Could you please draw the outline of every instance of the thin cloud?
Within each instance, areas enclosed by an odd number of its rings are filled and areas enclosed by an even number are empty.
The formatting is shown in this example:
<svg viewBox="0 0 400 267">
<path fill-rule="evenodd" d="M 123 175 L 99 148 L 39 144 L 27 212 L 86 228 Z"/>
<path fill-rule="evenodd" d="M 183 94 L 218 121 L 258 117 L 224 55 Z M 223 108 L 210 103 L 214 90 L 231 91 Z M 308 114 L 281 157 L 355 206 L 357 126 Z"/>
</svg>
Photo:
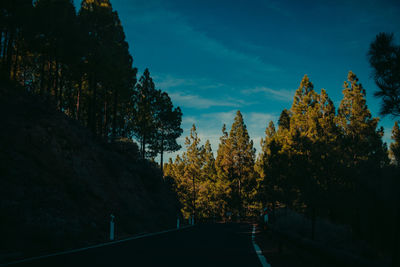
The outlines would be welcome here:
<svg viewBox="0 0 400 267">
<path fill-rule="evenodd" d="M 181 92 L 174 92 L 169 94 L 174 103 L 175 103 L 180 106 L 185 107 L 199 109 L 206 109 L 212 107 L 239 107 L 242 105 L 237 101 L 233 100 L 229 101 L 212 99 L 202 97 L 202 96 L 190 94 L 186 94 Z"/>
<path fill-rule="evenodd" d="M 156 87 L 164 90 L 176 87 L 185 86 L 189 86 L 194 85 L 197 83 L 195 81 L 190 79 L 178 78 L 171 75 L 156 75 L 153 77 L 153 81 L 154 79 L 156 83 Z"/>
<path fill-rule="evenodd" d="M 258 57 L 242 51 L 239 51 L 207 35 L 206 33 L 194 28 L 182 15 L 166 8 L 161 5 L 152 8 L 145 5 L 138 10 L 132 9 L 133 14 L 128 19 L 127 26 L 132 25 L 139 28 L 153 27 L 149 25 L 157 25 L 159 31 L 169 38 L 164 39 L 164 44 L 160 49 L 161 52 L 164 47 L 174 46 L 176 50 L 172 53 L 180 54 L 179 60 L 179 64 L 204 65 L 204 60 L 210 60 L 214 69 L 225 69 L 229 68 L 231 73 L 234 72 L 239 75 L 243 75 L 244 72 L 259 77 L 260 74 L 266 75 L 266 73 L 274 73 L 281 70 L 277 65 L 269 64 Z M 159 53 L 166 56 L 169 53 Z M 169 56 L 164 58 L 169 61 Z M 202 54 L 202 58 L 197 56 Z"/>
<path fill-rule="evenodd" d="M 166 90 L 173 88 L 177 88 L 181 87 L 201 89 L 213 89 L 217 88 L 226 87 L 226 85 L 222 83 L 213 81 L 209 79 L 205 78 L 196 78 L 178 77 L 174 75 L 170 74 L 160 73 L 162 74 L 156 74 L 152 77 L 156 84 L 156 87 L 161 89 Z"/>
<path fill-rule="evenodd" d="M 266 97 L 270 97 L 277 100 L 282 101 L 288 102 L 292 101 L 294 95 L 294 91 L 282 89 L 283 90 L 276 90 L 266 87 L 255 87 L 257 88 L 242 90 L 241 92 L 246 95 L 262 93 L 265 94 Z"/>
<path fill-rule="evenodd" d="M 275 114 L 267 113 L 252 112 L 248 114 L 248 120 L 249 128 L 254 129 L 258 129 L 262 126 L 264 130 L 270 121 L 276 122 L 275 121 L 277 120 L 277 116 Z"/>
</svg>

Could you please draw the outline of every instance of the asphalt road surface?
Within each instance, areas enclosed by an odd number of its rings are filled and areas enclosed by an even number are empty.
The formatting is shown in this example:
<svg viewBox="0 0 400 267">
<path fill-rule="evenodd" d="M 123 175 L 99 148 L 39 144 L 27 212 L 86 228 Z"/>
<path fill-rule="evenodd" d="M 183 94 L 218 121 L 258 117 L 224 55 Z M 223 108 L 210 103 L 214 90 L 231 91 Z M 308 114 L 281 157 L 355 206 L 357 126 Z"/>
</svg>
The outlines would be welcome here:
<svg viewBox="0 0 400 267">
<path fill-rule="evenodd" d="M 256 266 L 261 266 L 260 262 L 253 247 L 251 239 L 252 225 L 248 224 L 232 223 L 230 224 L 220 224 L 200 225 L 175 231 L 128 241 L 64 255 L 54 256 L 10 266 L 107 266 L 183 266 L 187 267 L 194 266 L 243 266 L 247 267 Z"/>
</svg>

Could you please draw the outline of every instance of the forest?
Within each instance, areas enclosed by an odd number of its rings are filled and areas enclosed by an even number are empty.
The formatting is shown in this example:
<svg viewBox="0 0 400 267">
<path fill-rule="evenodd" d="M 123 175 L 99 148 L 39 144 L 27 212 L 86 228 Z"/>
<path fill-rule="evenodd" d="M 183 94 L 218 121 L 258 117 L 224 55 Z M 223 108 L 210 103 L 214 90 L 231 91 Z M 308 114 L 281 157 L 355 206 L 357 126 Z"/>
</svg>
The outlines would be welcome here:
<svg viewBox="0 0 400 267">
<path fill-rule="evenodd" d="M 261 150 L 257 156 L 240 111 L 237 112 L 230 131 L 223 125 L 218 150 L 215 158 L 208 139 L 202 146 L 195 124 L 185 142 L 186 150 L 182 156 L 178 155 L 174 161 L 170 160 L 164 167 L 165 175 L 171 179 L 183 207 L 182 211 L 185 217 L 206 218 L 223 218 L 231 214 L 236 218 L 251 216 L 258 216 L 263 207 L 280 208 L 285 207 L 310 217 L 311 225 L 310 239 L 315 239 L 315 222 L 317 217 L 325 218 L 334 223 L 350 225 L 355 238 L 367 240 L 378 247 L 391 248 L 392 243 L 399 235 L 398 224 L 399 220 L 398 199 L 400 155 L 400 131 L 398 121 L 395 122 L 391 134 L 392 142 L 389 147 L 382 140 L 384 133 L 383 127 L 378 127 L 379 117 L 373 117 L 366 104 L 366 92 L 356 75 L 350 71 L 343 85 L 343 97 L 337 109 L 323 88 L 318 94 L 309 78 L 305 75 L 295 93 L 291 108 L 282 110 L 276 127 L 271 120 L 266 127 L 265 136 L 261 141 Z"/>
<path fill-rule="evenodd" d="M 366 101 L 366 89 L 351 70 L 344 83 L 340 104 L 337 108 L 324 89 L 317 91 L 307 75 L 302 78 L 293 98 L 292 106 L 281 111 L 277 126 L 271 121 L 266 125 L 265 136 L 261 141 L 261 150 L 257 153 L 247 129 L 242 113 L 238 110 L 230 129 L 223 125 L 218 150 L 214 154 L 209 140 L 200 140 L 194 123 L 186 138 L 184 152 L 164 164 L 164 153 L 181 150 L 177 140 L 182 134 L 182 110 L 174 105 L 166 92 L 157 88 L 148 69 L 138 78 L 118 14 L 107 0 L 83 0 L 78 12 L 69 0 L 26 0 L 3 0 L 0 7 L 0 51 L 1 79 L 14 82 L 89 129 L 93 136 L 108 142 L 120 138 L 137 140 L 140 157 L 153 161 L 159 155 L 164 182 L 172 186 L 180 202 L 182 215 L 186 219 L 193 216 L 196 220 L 238 218 L 259 216 L 261 210 L 268 205 L 273 210 L 286 207 L 310 217 L 313 224 L 311 238 L 315 236 L 315 221 L 317 217 L 327 218 L 332 222 L 350 225 L 355 236 L 369 241 L 377 247 L 389 247 L 393 238 L 399 238 L 399 222 L 400 132 L 399 123 L 395 121 L 391 134 L 392 142 L 389 146 L 383 142 L 384 129 L 378 126 L 379 118 L 372 115 Z M 375 43 L 371 44 L 370 64 L 375 70 L 375 80 L 381 91 L 376 95 L 384 100 L 382 114 L 399 116 L 398 96 L 389 90 L 392 77 L 387 78 L 381 62 L 374 52 L 388 35 L 378 35 Z"/>
<path fill-rule="evenodd" d="M 392 219 L 396 213 L 397 190 L 395 186 L 399 176 L 400 148 L 400 131 L 398 121 L 394 125 L 392 131 L 392 142 L 389 149 L 382 139 L 384 133 L 382 127 L 378 127 L 379 118 L 372 116 L 366 102 L 366 91 L 354 73 L 350 71 L 343 85 L 343 97 L 337 110 L 324 88 L 318 94 L 309 78 L 305 75 L 296 91 L 291 108 L 282 111 L 276 128 L 272 121 L 266 126 L 265 137 L 261 141 L 262 150 L 257 156 L 240 111 L 237 112 L 230 131 L 223 125 L 218 150 L 215 158 L 208 139 L 202 146 L 194 124 L 185 142 L 186 150 L 182 156 L 178 155 L 174 161 L 170 160 L 164 167 L 165 175 L 171 178 L 182 203 L 184 216 L 188 217 L 193 215 L 197 218 L 225 217 L 228 212 L 232 212 L 235 217 L 257 216 L 262 208 L 268 206 L 274 209 L 278 206 L 292 209 L 305 214 L 315 221 L 316 217 L 324 217 L 336 223 L 350 224 L 357 237 L 371 238 L 375 242 L 382 244 L 397 227 Z M 314 238 L 314 227 L 312 227 L 311 237 Z"/>
<path fill-rule="evenodd" d="M 134 137 L 139 141 L 142 158 L 153 158 L 159 154 L 162 159 L 164 152 L 179 150 L 180 146 L 175 142 L 182 132 L 181 127 L 182 113 L 179 107 L 175 107 L 167 93 L 156 88 L 147 68 L 137 81 L 137 68 L 133 67 L 133 61 L 117 11 L 113 10 L 111 3 L 107 0 L 83 0 L 77 13 L 71 0 L 58 1 L 48 0 L 30 1 L 32 0 L 6 0 L 1 5 L 1 43 L 0 52 L 2 76 L 18 83 L 32 93 L 40 96 L 61 111 L 85 125 L 93 134 L 106 140 L 110 140 L 120 137 L 130 138 Z"/>
</svg>

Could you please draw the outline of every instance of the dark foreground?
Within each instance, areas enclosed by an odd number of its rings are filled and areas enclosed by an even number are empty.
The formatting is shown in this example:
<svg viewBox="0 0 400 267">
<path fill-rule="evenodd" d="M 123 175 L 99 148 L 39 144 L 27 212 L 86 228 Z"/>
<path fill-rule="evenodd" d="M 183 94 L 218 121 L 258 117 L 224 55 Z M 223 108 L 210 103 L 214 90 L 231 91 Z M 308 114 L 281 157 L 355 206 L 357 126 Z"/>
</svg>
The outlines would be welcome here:
<svg viewBox="0 0 400 267">
<path fill-rule="evenodd" d="M 246 224 L 211 224 L 209 225 L 201 225 L 183 229 L 181 230 L 119 243 L 74 253 L 50 257 L 42 259 L 9 266 L 117 266 L 209 266 L 261 266 L 260 262 L 254 250 L 251 239 L 252 225 Z"/>
</svg>

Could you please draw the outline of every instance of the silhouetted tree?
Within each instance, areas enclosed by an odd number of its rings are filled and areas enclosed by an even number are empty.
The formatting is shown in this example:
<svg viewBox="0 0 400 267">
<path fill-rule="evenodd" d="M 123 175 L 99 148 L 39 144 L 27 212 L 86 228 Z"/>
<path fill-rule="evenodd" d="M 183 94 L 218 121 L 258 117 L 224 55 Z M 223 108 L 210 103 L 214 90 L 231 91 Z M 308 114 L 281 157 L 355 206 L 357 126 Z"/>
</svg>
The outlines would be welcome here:
<svg viewBox="0 0 400 267">
<path fill-rule="evenodd" d="M 394 162 L 396 165 L 396 166 L 400 167 L 400 130 L 398 122 L 396 121 L 394 125 L 392 130 L 392 134 L 391 138 L 393 141 L 390 145 L 390 152 Z"/>
<path fill-rule="evenodd" d="M 182 147 L 176 143 L 176 139 L 182 134 L 183 130 L 181 129 L 182 113 L 180 107 L 174 108 L 172 102 L 170 98 L 166 92 L 161 92 L 159 89 L 156 94 L 155 111 L 154 117 L 155 123 L 155 130 L 152 134 L 150 143 L 150 147 L 151 151 L 155 154 L 160 153 L 160 160 L 161 172 L 163 169 L 163 158 L 164 152 L 173 152 L 178 150 Z"/>
<path fill-rule="evenodd" d="M 156 96 L 157 92 L 155 88 L 155 85 L 151 77 L 148 69 L 145 70 L 139 81 L 136 86 L 135 90 L 134 111 L 133 118 L 134 116 L 133 130 L 134 134 L 138 139 L 140 143 L 140 147 L 142 158 L 146 158 L 146 146 L 151 143 L 151 138 L 155 131 L 156 127 L 155 123 L 156 101 L 157 101 Z"/>
<path fill-rule="evenodd" d="M 373 68 L 373 73 L 375 82 L 379 89 L 375 94 L 375 96 L 382 98 L 381 114 L 384 115 L 392 114 L 394 116 L 400 116 L 400 46 L 394 44 L 394 35 L 387 33 L 379 33 L 371 44 L 368 54 L 370 64 Z"/>
</svg>

